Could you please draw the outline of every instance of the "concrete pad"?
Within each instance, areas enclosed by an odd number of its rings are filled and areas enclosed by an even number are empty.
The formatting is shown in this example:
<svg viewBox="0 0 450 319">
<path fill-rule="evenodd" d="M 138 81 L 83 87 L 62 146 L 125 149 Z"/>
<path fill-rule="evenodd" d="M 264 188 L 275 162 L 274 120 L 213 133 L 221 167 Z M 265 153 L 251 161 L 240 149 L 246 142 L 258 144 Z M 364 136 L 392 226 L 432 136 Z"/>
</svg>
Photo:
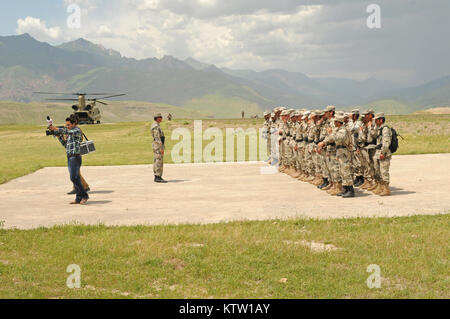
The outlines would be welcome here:
<svg viewBox="0 0 450 319">
<path fill-rule="evenodd" d="M 249 220 L 296 217 L 329 218 L 386 216 L 392 217 L 419 214 L 429 214 L 450 213 L 450 154 L 436 154 L 434 155 L 395 156 L 391 164 L 392 196 L 382 198 L 367 192 L 358 191 L 355 199 L 344 199 L 331 196 L 311 185 L 279 173 L 271 174 L 269 166 L 263 163 L 231 163 L 166 165 L 164 177 L 172 182 L 165 184 L 153 183 L 153 174 L 151 165 L 135 166 L 83 167 L 81 171 L 91 186 L 90 200 L 87 206 L 72 206 L 68 204 L 75 197 L 64 194 L 71 189 L 67 168 L 46 168 L 0 186 L 0 221 L 5 221 L 5 228 L 15 227 L 23 229 L 77 222 L 85 224 L 128 225 L 147 224 L 212 223 L 224 221 Z"/>
</svg>

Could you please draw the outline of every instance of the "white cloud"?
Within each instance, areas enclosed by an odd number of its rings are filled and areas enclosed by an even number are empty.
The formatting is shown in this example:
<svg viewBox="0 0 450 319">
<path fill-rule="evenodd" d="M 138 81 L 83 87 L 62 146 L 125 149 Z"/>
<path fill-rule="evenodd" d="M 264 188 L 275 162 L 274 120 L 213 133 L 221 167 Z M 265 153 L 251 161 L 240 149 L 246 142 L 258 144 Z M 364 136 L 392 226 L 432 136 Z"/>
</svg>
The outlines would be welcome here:
<svg viewBox="0 0 450 319">
<path fill-rule="evenodd" d="M 111 30 L 107 25 L 100 25 L 100 26 L 97 31 L 97 35 L 101 37 L 107 37 L 114 36 L 114 35 Z"/>
<path fill-rule="evenodd" d="M 405 82 L 412 81 L 422 82 L 450 73 L 450 65 L 447 58 L 450 47 L 450 42 L 441 40 L 447 38 L 445 33 L 450 27 L 450 20 L 446 17 L 450 4 L 448 0 L 434 0 L 433 4 L 416 1 L 414 5 L 405 0 L 376 0 L 381 8 L 382 28 L 378 30 L 369 30 L 366 25 L 366 8 L 370 1 L 348 0 L 170 0 L 63 0 L 65 4 L 77 3 L 82 9 L 81 29 L 68 30 L 65 26 L 57 27 L 47 27 L 44 21 L 29 17 L 18 21 L 18 33 L 28 32 L 40 40 L 75 39 L 81 37 L 119 51 L 126 56 L 138 58 L 160 57 L 170 55 L 180 58 L 192 57 L 207 63 L 225 67 L 261 70 L 271 68 L 280 68 L 318 76 L 343 76 L 360 79 L 374 77 Z"/>
<path fill-rule="evenodd" d="M 77 4 L 81 9 L 83 14 L 87 14 L 91 11 L 97 8 L 97 5 L 96 0 L 64 0 L 64 4 L 67 6 L 71 5 L 72 4 Z"/>
<path fill-rule="evenodd" d="M 28 33 L 32 36 L 39 40 L 44 41 L 53 41 L 62 39 L 62 32 L 60 27 L 47 27 L 46 22 L 34 17 L 27 16 L 25 19 L 17 19 L 17 28 L 16 30 L 17 34 L 21 34 Z"/>
</svg>

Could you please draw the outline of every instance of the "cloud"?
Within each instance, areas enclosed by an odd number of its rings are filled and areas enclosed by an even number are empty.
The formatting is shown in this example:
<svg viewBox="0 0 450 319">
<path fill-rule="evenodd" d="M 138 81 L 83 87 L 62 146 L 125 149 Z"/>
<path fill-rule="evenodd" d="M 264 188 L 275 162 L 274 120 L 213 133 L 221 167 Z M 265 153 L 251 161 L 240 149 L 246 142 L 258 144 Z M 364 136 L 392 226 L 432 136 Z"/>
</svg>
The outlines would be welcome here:
<svg viewBox="0 0 450 319">
<path fill-rule="evenodd" d="M 368 14 L 366 10 L 371 1 L 351 0 L 276 0 L 231 0 L 225 1 L 209 0 L 112 0 L 107 2 L 93 2 L 105 15 L 96 15 L 95 19 L 89 19 L 91 40 L 121 51 L 124 55 L 140 58 L 169 55 L 181 58 L 192 57 L 207 63 L 224 67 L 262 70 L 270 68 L 279 68 L 302 72 L 315 76 L 344 76 L 357 79 L 363 79 L 373 77 L 404 82 L 424 81 L 450 72 L 449 63 L 436 63 L 443 60 L 450 46 L 448 41 L 441 41 L 445 37 L 444 30 L 450 29 L 450 24 L 444 13 L 450 9 L 449 1 L 435 0 L 433 4 L 406 0 L 395 1 L 383 0 L 376 1 L 381 6 L 382 30 L 367 29 L 366 21 Z M 427 51 L 424 47 L 424 42 L 433 49 Z"/>
<path fill-rule="evenodd" d="M 226 0 L 63 0 L 65 4 L 76 3 L 83 9 L 82 29 L 68 30 L 65 26 L 48 28 L 43 20 L 31 27 L 29 22 L 19 27 L 20 31 L 31 28 L 31 34 L 42 40 L 84 37 L 91 41 L 119 51 L 126 56 L 139 58 L 160 57 L 170 55 L 180 58 L 192 57 L 206 63 L 228 68 L 261 70 L 275 68 L 303 72 L 309 75 L 324 77 L 329 76 L 362 79 L 373 77 L 407 83 L 424 82 L 450 73 L 450 64 L 447 57 L 450 50 L 450 42 L 446 40 L 446 31 L 450 29 L 450 21 L 446 16 L 450 8 L 449 0 L 435 0 L 431 2 L 407 0 L 376 0 L 381 7 L 382 29 L 367 29 L 366 20 L 369 14 L 365 9 L 374 1 L 358 0 Z"/>
<path fill-rule="evenodd" d="M 60 27 L 47 27 L 46 22 L 39 19 L 40 18 L 35 18 L 28 16 L 26 18 L 17 20 L 17 27 L 16 32 L 19 34 L 29 33 L 32 36 L 39 40 L 44 41 L 53 41 L 62 39 L 62 32 Z"/>
<path fill-rule="evenodd" d="M 113 37 L 114 35 L 111 30 L 107 25 L 100 25 L 100 26 L 97 31 L 97 35 L 101 37 Z"/>
<path fill-rule="evenodd" d="M 72 4 L 77 4 L 80 8 L 83 14 L 87 14 L 97 8 L 97 4 L 96 0 L 64 0 L 64 3 L 66 7 Z"/>
</svg>

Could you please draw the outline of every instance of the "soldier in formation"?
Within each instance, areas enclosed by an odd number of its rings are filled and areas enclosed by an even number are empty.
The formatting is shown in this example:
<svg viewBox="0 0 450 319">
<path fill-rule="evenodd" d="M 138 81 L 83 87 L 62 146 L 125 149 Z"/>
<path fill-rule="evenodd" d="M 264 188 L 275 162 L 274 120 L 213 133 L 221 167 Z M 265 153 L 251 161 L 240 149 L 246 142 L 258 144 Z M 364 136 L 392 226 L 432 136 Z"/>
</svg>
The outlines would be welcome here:
<svg viewBox="0 0 450 319">
<path fill-rule="evenodd" d="M 392 131 L 385 123 L 385 113 L 376 113 L 370 109 L 360 114 L 358 108 L 347 113 L 341 111 L 337 112 L 335 106 L 327 106 L 325 110 L 297 110 L 280 107 L 275 108 L 272 113 L 264 113 L 265 120 L 263 133 L 267 141 L 268 154 L 270 154 L 269 163 L 279 165 L 279 171 L 289 175 L 296 179 L 316 185 L 320 189 L 333 196 L 340 196 L 344 198 L 350 198 L 355 196 L 355 186 L 381 196 L 390 196 L 389 182 L 389 170 L 392 153 L 390 149 L 392 138 Z M 279 152 L 274 152 L 274 144 L 279 145 Z"/>
</svg>

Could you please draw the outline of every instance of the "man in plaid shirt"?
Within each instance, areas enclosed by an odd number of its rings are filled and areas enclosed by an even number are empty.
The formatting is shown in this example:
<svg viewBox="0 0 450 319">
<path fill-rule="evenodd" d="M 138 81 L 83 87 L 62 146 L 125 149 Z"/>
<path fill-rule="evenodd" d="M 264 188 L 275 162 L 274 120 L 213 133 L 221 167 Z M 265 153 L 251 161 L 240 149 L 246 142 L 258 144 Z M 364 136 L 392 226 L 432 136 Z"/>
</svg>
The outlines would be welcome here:
<svg viewBox="0 0 450 319">
<path fill-rule="evenodd" d="M 72 115 L 66 119 L 66 127 L 59 129 L 51 125 L 49 129 L 56 132 L 59 135 L 68 135 L 67 141 L 59 137 L 60 142 L 66 147 L 66 151 L 68 160 L 68 167 L 70 175 L 71 180 L 74 185 L 76 192 L 76 198 L 74 202 L 71 202 L 71 204 L 79 204 L 84 205 L 88 202 L 89 197 L 84 188 L 81 182 L 80 175 L 80 168 L 82 164 L 82 158 L 80 154 L 80 144 L 82 141 L 82 135 L 81 131 L 77 126 L 77 122 L 76 117 Z"/>
</svg>

